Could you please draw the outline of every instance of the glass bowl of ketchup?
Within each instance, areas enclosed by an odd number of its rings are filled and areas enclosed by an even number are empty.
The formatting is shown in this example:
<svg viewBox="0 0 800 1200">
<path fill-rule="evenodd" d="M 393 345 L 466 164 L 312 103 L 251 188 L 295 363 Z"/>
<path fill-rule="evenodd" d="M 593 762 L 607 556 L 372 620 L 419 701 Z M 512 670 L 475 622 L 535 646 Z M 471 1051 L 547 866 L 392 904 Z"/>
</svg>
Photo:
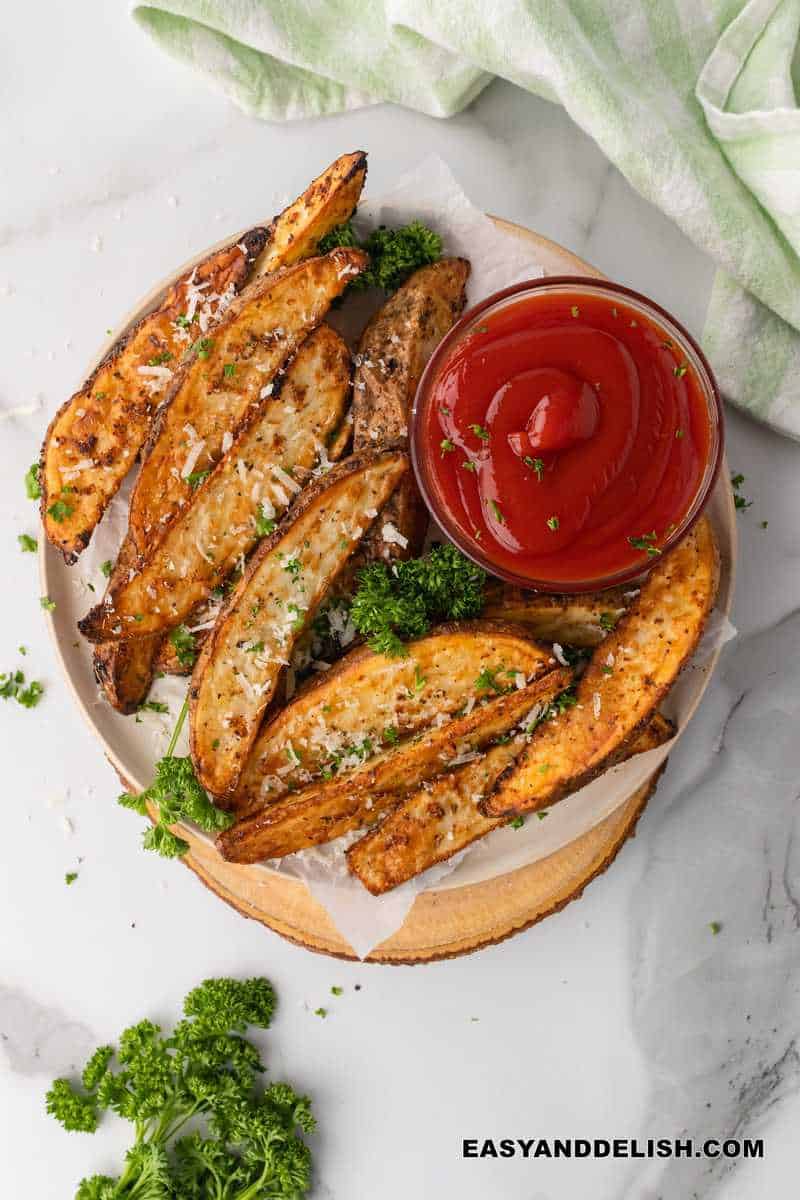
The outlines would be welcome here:
<svg viewBox="0 0 800 1200">
<path fill-rule="evenodd" d="M 614 283 L 582 277 L 549 277 L 515 285 L 491 296 L 466 313 L 439 345 L 420 380 L 410 421 L 411 452 L 417 480 L 427 505 L 444 532 L 467 555 L 491 573 L 517 586 L 552 592 L 591 592 L 627 582 L 642 574 L 689 530 L 710 496 L 722 458 L 723 436 L 720 396 L 710 367 L 694 340 L 673 317 L 646 297 Z"/>
</svg>

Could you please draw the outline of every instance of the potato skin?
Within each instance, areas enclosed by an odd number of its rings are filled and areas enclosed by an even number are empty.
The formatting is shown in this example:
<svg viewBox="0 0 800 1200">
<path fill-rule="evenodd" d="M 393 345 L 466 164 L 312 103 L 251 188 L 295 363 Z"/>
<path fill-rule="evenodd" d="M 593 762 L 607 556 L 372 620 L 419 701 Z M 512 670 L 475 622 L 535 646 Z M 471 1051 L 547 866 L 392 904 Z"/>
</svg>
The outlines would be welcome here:
<svg viewBox="0 0 800 1200">
<path fill-rule="evenodd" d="M 511 816 L 544 808 L 578 789 L 605 770 L 621 746 L 646 724 L 695 650 L 716 598 L 719 579 L 719 556 L 711 524 L 704 516 L 674 549 L 660 559 L 643 584 L 639 595 L 615 628 L 597 648 L 576 689 L 577 704 L 534 739 L 479 807 L 486 816 Z"/>
<path fill-rule="evenodd" d="M 460 316 L 466 303 L 466 285 L 470 269 L 467 259 L 446 258 L 415 271 L 370 320 L 361 337 L 356 358 L 353 404 L 355 450 L 407 444 L 409 416 L 421 374 L 437 345 Z M 382 528 L 375 528 L 365 540 L 361 557 L 363 561 L 379 558 L 388 561 L 418 555 L 427 532 L 428 514 L 413 477 L 409 475 L 390 502 L 380 523 L 390 522 L 407 541 L 407 547 L 383 539 Z"/>
<path fill-rule="evenodd" d="M 85 547 L 111 499 L 115 495 L 147 439 L 155 413 L 167 386 L 139 373 L 158 357 L 174 366 L 182 357 L 188 343 L 186 332 L 174 323 L 186 308 L 191 280 L 206 284 L 208 292 L 221 295 L 229 288 L 237 293 L 244 286 L 267 239 L 267 230 L 255 227 L 235 243 L 215 253 L 172 284 L 156 308 L 141 319 L 113 347 L 83 385 L 56 413 L 45 435 L 40 458 L 41 517 L 46 537 L 72 564 Z M 59 520 L 48 511 L 60 497 L 73 512 Z M 79 463 L 93 462 L 73 475 Z"/>
</svg>

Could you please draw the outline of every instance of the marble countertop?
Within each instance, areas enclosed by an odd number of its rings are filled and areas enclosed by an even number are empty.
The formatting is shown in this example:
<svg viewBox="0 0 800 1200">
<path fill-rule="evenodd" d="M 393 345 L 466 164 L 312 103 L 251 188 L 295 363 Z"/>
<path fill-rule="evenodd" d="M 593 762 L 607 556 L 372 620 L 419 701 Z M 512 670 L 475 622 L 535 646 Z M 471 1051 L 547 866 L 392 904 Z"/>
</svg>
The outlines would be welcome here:
<svg viewBox="0 0 800 1200">
<path fill-rule="evenodd" d="M 316 1146 L 319 1198 L 446 1196 L 511 1200 L 687 1200 L 691 1196 L 744 1200 L 788 1193 L 800 1106 L 800 843 L 798 823 L 800 607 L 800 447 L 728 411 L 728 454 L 753 504 L 740 515 L 741 558 L 734 618 L 739 633 L 632 841 L 580 901 L 528 933 L 469 958 L 412 970 L 345 964 L 308 954 L 232 913 L 178 866 L 142 853 L 134 821 L 112 802 L 119 787 L 59 676 L 40 612 L 35 556 L 19 554 L 16 536 L 36 529 L 20 478 L 37 451 L 46 418 L 74 387 L 107 328 L 163 274 L 203 244 L 271 215 L 337 153 L 360 147 L 370 151 L 370 188 L 379 191 L 431 150 L 444 157 L 476 204 L 558 240 L 620 282 L 648 292 L 699 334 L 714 268 L 662 215 L 644 203 L 562 111 L 499 82 L 465 113 L 445 123 L 383 106 L 324 120 L 275 126 L 250 121 L 150 48 L 118 6 L 90 0 L 63 8 L 17 7 L 5 28 L 1 143 L 6 176 L 0 206 L 0 409 L 42 403 L 39 412 L 2 421 L 0 539 L 6 580 L 0 669 L 18 665 L 17 646 L 30 647 L 24 666 L 48 688 L 35 713 L 7 703 L 0 712 L 5 801 L 0 950 L 0 1194 L 62 1200 L 82 1174 L 112 1167 L 128 1131 L 112 1122 L 92 1139 L 65 1134 L 42 1110 L 49 1080 L 143 1015 L 170 1020 L 188 988 L 211 973 L 268 974 L 279 992 L 280 1014 L 264 1043 L 268 1064 L 313 1094 L 320 1123 Z M 763 1136 L 764 1162 L 462 1160 L 462 1137 L 679 1136 Z M 75 868 L 80 878 L 66 889 L 63 874 Z"/>
</svg>

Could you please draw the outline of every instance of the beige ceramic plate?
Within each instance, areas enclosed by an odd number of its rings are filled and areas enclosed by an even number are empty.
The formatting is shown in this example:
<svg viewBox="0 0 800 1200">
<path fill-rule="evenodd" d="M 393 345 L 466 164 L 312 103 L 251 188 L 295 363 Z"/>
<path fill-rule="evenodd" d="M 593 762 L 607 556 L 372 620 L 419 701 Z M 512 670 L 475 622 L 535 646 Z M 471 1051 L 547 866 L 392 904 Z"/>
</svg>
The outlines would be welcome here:
<svg viewBox="0 0 800 1200">
<path fill-rule="evenodd" d="M 655 785 L 655 777 L 596 827 L 544 859 L 505 874 L 458 887 L 453 880 L 417 897 L 402 927 L 369 956 L 370 962 L 417 963 L 459 955 L 499 941 L 535 923 L 579 896 L 588 882 L 607 867 L 631 832 Z M 138 791 L 151 781 L 153 761 L 163 752 L 157 737 L 142 737 L 142 728 L 100 702 L 92 674 L 90 649 L 78 636 L 75 623 L 92 603 L 92 593 L 75 588 L 75 576 L 82 564 L 69 569 L 44 539 L 40 557 L 42 592 L 56 601 L 56 610 L 48 618 L 60 663 L 79 707 L 99 740 L 104 753 L 126 783 Z M 244 915 L 258 920 L 286 938 L 320 952 L 355 958 L 351 947 L 337 931 L 325 909 L 313 899 L 304 883 L 263 866 L 242 867 L 222 862 L 206 836 L 187 829 L 191 850 L 184 860 L 207 886 Z M 709 509 L 721 547 L 722 571 L 718 608 L 727 615 L 732 601 L 736 542 L 735 516 L 725 461 Z M 493 217 L 499 228 L 529 242 L 545 273 L 601 276 L 599 272 L 560 246 L 524 228 Z M 123 331 L 150 309 L 175 278 L 218 247 L 209 247 L 147 294 L 115 331 L 86 371 L 87 375 Z M 690 709 L 696 708 L 710 677 L 711 671 L 698 672 Z"/>
</svg>

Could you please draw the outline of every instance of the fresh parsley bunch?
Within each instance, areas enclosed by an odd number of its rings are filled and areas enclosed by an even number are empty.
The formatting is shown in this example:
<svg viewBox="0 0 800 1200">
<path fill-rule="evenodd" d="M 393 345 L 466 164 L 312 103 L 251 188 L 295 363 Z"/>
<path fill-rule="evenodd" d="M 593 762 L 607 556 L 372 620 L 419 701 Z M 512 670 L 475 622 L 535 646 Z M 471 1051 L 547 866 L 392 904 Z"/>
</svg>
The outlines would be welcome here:
<svg viewBox="0 0 800 1200">
<path fill-rule="evenodd" d="M 390 569 L 384 562 L 372 563 L 361 570 L 351 608 L 351 618 L 357 630 L 367 637 L 370 647 L 378 653 L 396 656 L 405 653 L 404 640 L 425 635 L 434 620 L 446 619 L 459 620 L 476 616 L 482 608 L 486 573 L 450 544 L 433 547 L 424 557 L 395 563 Z"/>
<path fill-rule="evenodd" d="M 372 231 L 365 241 L 359 241 L 349 221 L 333 229 L 321 239 L 318 245 L 319 254 L 326 253 L 338 246 L 358 246 L 367 251 L 370 257 L 369 267 L 351 282 L 350 286 L 357 290 L 375 287 L 391 292 L 395 290 L 419 267 L 438 261 L 442 253 L 442 238 L 420 221 L 415 220 L 394 230 L 382 225 Z"/>
<path fill-rule="evenodd" d="M 228 828 L 234 819 L 232 815 L 215 807 L 196 777 L 190 757 L 174 757 L 173 752 L 188 711 L 188 700 L 182 707 L 165 756 L 156 763 L 154 782 L 140 794 L 122 793 L 117 800 L 124 807 L 148 817 L 148 802 L 158 807 L 158 820 L 143 834 L 143 847 L 168 858 L 180 857 L 188 851 L 189 845 L 186 840 L 173 833 L 169 826 L 183 820 L 190 820 L 208 832 L 218 832 Z"/>
<path fill-rule="evenodd" d="M 110 1110 L 132 1123 L 136 1134 L 119 1177 L 95 1175 L 80 1182 L 75 1200 L 301 1200 L 310 1188 L 311 1154 L 300 1134 L 314 1131 L 309 1101 L 284 1082 L 260 1088 L 256 1081 L 264 1069 L 256 1046 L 242 1036 L 250 1026 L 269 1027 L 276 1002 L 271 984 L 261 977 L 243 981 L 223 978 L 206 980 L 185 998 L 182 1019 L 169 1037 L 147 1019 L 123 1031 L 117 1049 L 106 1045 L 95 1051 L 83 1070 L 80 1088 L 66 1079 L 56 1079 L 45 1097 L 47 1110 L 69 1131 L 95 1132 L 102 1112 Z"/>
</svg>

